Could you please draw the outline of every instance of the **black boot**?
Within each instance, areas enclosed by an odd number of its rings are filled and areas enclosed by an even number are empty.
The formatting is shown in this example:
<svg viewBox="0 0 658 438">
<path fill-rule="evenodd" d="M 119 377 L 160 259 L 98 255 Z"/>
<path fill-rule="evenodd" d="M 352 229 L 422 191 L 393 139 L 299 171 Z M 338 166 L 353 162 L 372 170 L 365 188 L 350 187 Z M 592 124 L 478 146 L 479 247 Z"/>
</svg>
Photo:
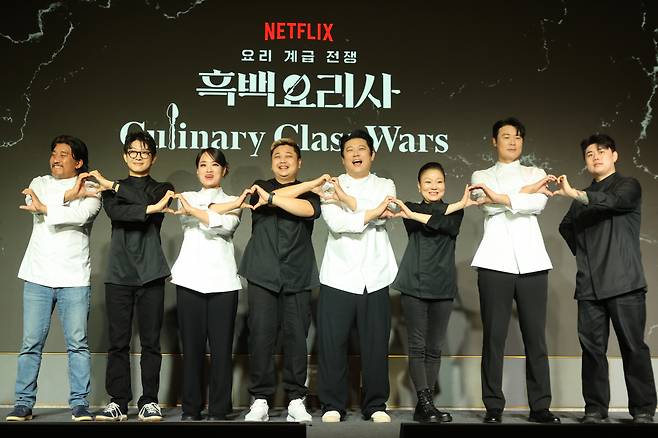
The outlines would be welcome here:
<svg viewBox="0 0 658 438">
<path fill-rule="evenodd" d="M 418 422 L 425 423 L 434 423 L 439 422 L 436 413 L 436 409 L 433 405 L 431 397 L 428 397 L 429 390 L 423 390 L 417 392 L 418 401 L 414 412 L 413 419 Z"/>
<path fill-rule="evenodd" d="M 418 398 L 418 402 L 414 414 L 414 420 L 423 423 L 452 422 L 452 417 L 449 413 L 440 411 L 434 406 L 431 390 L 426 388 L 424 390 L 417 392 Z"/>
</svg>

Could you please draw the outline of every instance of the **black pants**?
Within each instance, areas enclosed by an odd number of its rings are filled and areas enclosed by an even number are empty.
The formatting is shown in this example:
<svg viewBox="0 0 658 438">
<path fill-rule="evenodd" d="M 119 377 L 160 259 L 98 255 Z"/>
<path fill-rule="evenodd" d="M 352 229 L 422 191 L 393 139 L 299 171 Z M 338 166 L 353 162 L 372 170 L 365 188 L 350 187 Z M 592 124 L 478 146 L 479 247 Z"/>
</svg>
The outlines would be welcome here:
<svg viewBox="0 0 658 438">
<path fill-rule="evenodd" d="M 481 371 L 483 403 L 488 410 L 504 410 L 505 400 L 502 388 L 502 380 L 505 344 L 512 310 L 513 301 L 516 301 L 520 327 L 524 344 L 526 359 L 526 381 L 528 401 L 531 410 L 537 411 L 549 408 L 552 400 L 548 359 L 545 335 L 547 296 L 547 271 L 524 274 L 513 274 L 479 268 L 478 273 L 478 283 L 483 331 L 483 342 Z"/>
<path fill-rule="evenodd" d="M 310 302 L 310 290 L 296 293 L 277 293 L 248 282 L 248 299 L 249 307 L 248 320 L 249 334 L 248 338 L 250 381 L 249 393 L 255 398 L 271 400 L 276 390 L 276 376 L 274 364 L 274 357 L 278 332 L 282 330 L 283 364 L 283 382 L 284 390 L 290 400 L 305 397 L 308 390 L 306 386 L 307 370 L 307 348 L 306 339 L 311 321 Z"/>
<path fill-rule="evenodd" d="M 183 353 L 183 374 L 182 413 L 187 414 L 199 414 L 203 408 L 203 379 L 206 348 L 207 341 L 210 349 L 210 356 L 208 414 L 212 416 L 224 416 L 232 411 L 232 351 L 234 327 L 238 302 L 238 291 L 205 294 L 177 285 L 177 306 L 179 326 Z"/>
<path fill-rule="evenodd" d="M 346 412 L 348 397 L 348 345 L 350 332 L 355 322 L 359 337 L 362 374 L 362 394 L 361 409 L 363 417 L 367 419 L 375 412 L 385 410 L 389 392 L 388 367 L 388 344 L 390 333 L 390 304 L 388 287 L 372 292 L 359 295 L 321 285 L 318 309 L 318 393 L 323 411 L 337 410 L 343 418 Z"/>
<path fill-rule="evenodd" d="M 435 300 L 423 299 L 408 295 L 401 294 L 401 303 L 407 327 L 409 356 L 409 372 L 416 391 L 427 389 L 433 391 L 438 377 L 441 360 L 441 356 L 445 343 L 445 337 L 451 312 L 453 307 L 453 299 Z"/>
<path fill-rule="evenodd" d="M 629 402 L 629 411 L 633 416 L 639 413 L 654 414 L 656 409 L 656 392 L 649 349 L 644 340 L 644 334 L 646 319 L 645 289 L 602 300 L 592 301 L 578 300 L 578 331 L 582 352 L 582 388 L 586 412 L 597 412 L 607 416 L 610 398 L 607 353 L 610 324 L 612 322 L 620 347 Z"/>
<path fill-rule="evenodd" d="M 110 344 L 106 373 L 106 389 L 112 401 L 118 404 L 125 414 L 128 404 L 132 397 L 129 353 L 132 330 L 133 308 L 137 308 L 137 318 L 141 348 L 141 378 L 143 393 L 137 402 L 140 409 L 145 403 L 158 402 L 159 383 L 161 362 L 160 338 L 164 309 L 164 279 L 159 279 L 141 286 L 126 286 L 107 283 L 105 287 Z"/>
</svg>

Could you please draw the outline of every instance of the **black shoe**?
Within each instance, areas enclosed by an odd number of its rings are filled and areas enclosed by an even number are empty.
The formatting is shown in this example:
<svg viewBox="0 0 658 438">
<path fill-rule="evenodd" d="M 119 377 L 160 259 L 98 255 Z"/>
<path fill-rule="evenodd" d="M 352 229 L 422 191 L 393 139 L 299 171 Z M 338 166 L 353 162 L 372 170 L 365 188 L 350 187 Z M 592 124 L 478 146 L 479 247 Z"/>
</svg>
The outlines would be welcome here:
<svg viewBox="0 0 658 438">
<path fill-rule="evenodd" d="M 24 405 L 16 405 L 12 411 L 6 416 L 6 421 L 23 421 L 32 420 L 32 409 Z"/>
<path fill-rule="evenodd" d="M 202 417 L 200 413 L 195 414 L 187 413 L 183 413 L 181 416 L 181 421 L 201 421 L 202 419 Z"/>
<path fill-rule="evenodd" d="M 547 409 L 537 411 L 531 411 L 528 418 L 528 421 L 537 423 L 550 424 L 559 424 L 561 423 L 560 419 Z"/>
<path fill-rule="evenodd" d="M 653 423 L 653 415 L 648 413 L 639 413 L 633 416 L 633 423 L 638 424 L 642 424 Z"/>
<path fill-rule="evenodd" d="M 207 421 L 226 421 L 227 419 L 226 415 L 222 414 L 208 414 L 207 419 Z"/>
<path fill-rule="evenodd" d="M 592 424 L 607 423 L 608 421 L 608 416 L 604 415 L 599 412 L 586 412 L 584 416 L 580 420 L 581 423 L 586 424 Z"/>
<path fill-rule="evenodd" d="M 489 424 L 502 423 L 502 411 L 500 410 L 487 410 L 485 417 L 483 422 Z"/>
</svg>

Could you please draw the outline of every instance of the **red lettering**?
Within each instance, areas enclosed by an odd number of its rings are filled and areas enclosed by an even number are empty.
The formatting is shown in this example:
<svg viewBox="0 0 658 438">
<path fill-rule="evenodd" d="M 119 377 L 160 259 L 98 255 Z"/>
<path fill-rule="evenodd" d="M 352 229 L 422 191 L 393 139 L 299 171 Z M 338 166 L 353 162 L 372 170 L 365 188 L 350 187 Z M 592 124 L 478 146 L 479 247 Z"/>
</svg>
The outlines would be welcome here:
<svg viewBox="0 0 658 438">
<path fill-rule="evenodd" d="M 320 23 L 298 22 L 264 22 L 264 40 L 282 40 L 289 39 L 319 41 L 326 41 L 333 42 L 334 40 L 332 35 L 333 23 Z"/>
<path fill-rule="evenodd" d="M 333 42 L 333 38 L 331 34 L 332 26 L 333 28 L 333 23 L 321 23 L 324 28 L 324 32 L 323 41 L 327 40 L 331 42 Z"/>
<path fill-rule="evenodd" d="M 275 39 L 275 29 L 276 23 L 272 22 L 273 23 L 266 23 L 268 22 L 264 23 L 264 38 L 266 41 Z"/>
<path fill-rule="evenodd" d="M 311 24 L 312 23 L 305 23 L 306 26 L 308 26 L 308 35 L 307 39 L 310 40 L 316 40 L 316 38 L 313 32 L 313 28 Z"/>
</svg>

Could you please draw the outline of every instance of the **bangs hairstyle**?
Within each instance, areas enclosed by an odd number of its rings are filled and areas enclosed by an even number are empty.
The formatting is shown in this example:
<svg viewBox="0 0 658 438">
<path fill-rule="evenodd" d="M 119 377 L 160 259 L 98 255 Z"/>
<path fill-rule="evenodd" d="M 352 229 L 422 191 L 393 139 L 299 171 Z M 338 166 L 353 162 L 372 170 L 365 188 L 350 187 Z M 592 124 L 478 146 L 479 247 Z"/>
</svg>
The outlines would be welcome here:
<svg viewBox="0 0 658 438">
<path fill-rule="evenodd" d="M 348 134 L 344 134 L 340 139 L 340 153 L 342 158 L 344 155 L 344 150 L 346 142 L 350 140 L 355 138 L 359 138 L 365 140 L 370 150 L 371 155 L 374 153 L 373 140 L 369 133 L 363 129 L 356 129 Z"/>
<path fill-rule="evenodd" d="M 147 147 L 150 152 L 152 157 L 154 158 L 157 152 L 156 143 L 154 139 L 148 132 L 144 131 L 134 131 L 136 132 L 129 133 L 126 137 L 123 147 L 124 155 L 128 152 L 130 146 L 134 141 L 138 141 Z"/>
<path fill-rule="evenodd" d="M 228 175 L 229 171 L 229 165 L 223 152 L 219 149 L 209 148 L 211 149 L 205 149 L 200 151 L 197 155 L 195 161 L 195 166 L 198 170 L 200 159 L 204 154 L 208 154 L 214 162 L 217 162 L 224 170 L 224 176 Z"/>
<path fill-rule="evenodd" d="M 445 173 L 444 169 L 440 163 L 436 162 L 428 162 L 421 167 L 418 172 L 418 182 L 420 183 L 422 175 L 425 171 L 432 169 L 436 169 L 440 171 L 444 177 L 445 179 Z"/>
<path fill-rule="evenodd" d="M 72 157 L 77 161 L 82 161 L 82 166 L 76 170 L 77 173 L 88 172 L 89 168 L 88 148 L 84 142 L 79 138 L 68 135 L 59 135 L 52 140 L 50 148 L 51 152 L 54 150 L 57 144 L 66 144 L 70 146 Z"/>
<path fill-rule="evenodd" d="M 596 133 L 591 135 L 587 138 L 583 139 L 580 144 L 581 150 L 582 150 L 583 158 L 585 157 L 585 152 L 588 146 L 592 144 L 596 144 L 597 146 L 612 150 L 612 152 L 616 152 L 616 144 L 614 140 L 609 135 Z"/>
<path fill-rule="evenodd" d="M 515 117 L 510 117 L 502 120 L 500 120 L 494 123 L 492 130 L 493 139 L 497 139 L 497 136 L 500 129 L 505 126 L 512 126 L 517 129 L 517 134 L 524 140 L 526 132 L 525 126 Z"/>
<path fill-rule="evenodd" d="M 272 157 L 275 149 L 283 145 L 287 145 L 293 148 L 297 155 L 298 159 L 301 159 L 301 151 L 297 143 L 291 138 L 282 138 L 273 142 L 270 148 L 270 153 Z"/>
</svg>

